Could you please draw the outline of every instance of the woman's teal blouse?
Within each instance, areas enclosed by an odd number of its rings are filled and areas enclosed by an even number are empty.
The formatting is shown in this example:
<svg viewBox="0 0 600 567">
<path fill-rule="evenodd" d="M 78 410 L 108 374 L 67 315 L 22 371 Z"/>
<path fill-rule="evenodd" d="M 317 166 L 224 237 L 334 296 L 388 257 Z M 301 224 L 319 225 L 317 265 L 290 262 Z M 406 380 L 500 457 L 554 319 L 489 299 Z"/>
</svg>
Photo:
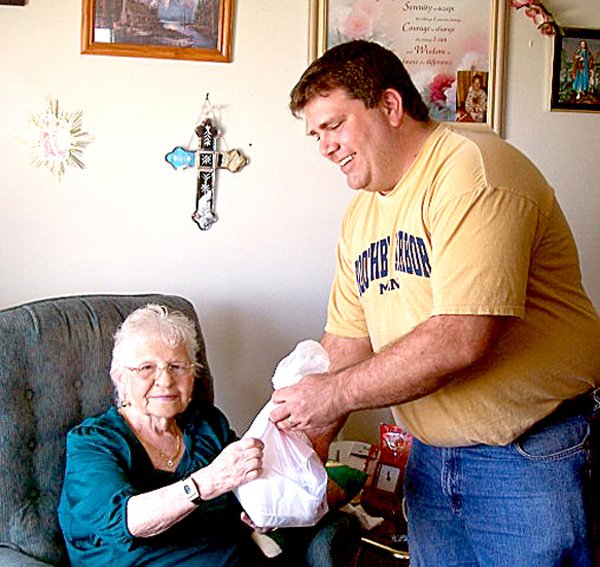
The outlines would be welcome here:
<svg viewBox="0 0 600 567">
<path fill-rule="evenodd" d="M 65 478 L 58 510 L 59 522 L 63 532 L 72 565 L 124 567 L 134 565 L 178 566 L 191 565 L 248 565 L 254 546 L 246 547 L 250 540 L 240 520 L 240 508 L 232 492 L 202 503 L 197 510 L 160 535 L 148 538 L 134 538 L 127 529 L 126 510 L 128 499 L 132 496 L 162 487 L 184 478 L 196 470 L 209 464 L 236 437 L 223 414 L 212 405 L 204 404 L 194 410 L 189 410 L 177 418 L 184 435 L 185 451 L 176 470 L 172 472 L 156 471 L 143 447 L 114 407 L 96 417 L 88 418 L 68 433 Z"/>
</svg>

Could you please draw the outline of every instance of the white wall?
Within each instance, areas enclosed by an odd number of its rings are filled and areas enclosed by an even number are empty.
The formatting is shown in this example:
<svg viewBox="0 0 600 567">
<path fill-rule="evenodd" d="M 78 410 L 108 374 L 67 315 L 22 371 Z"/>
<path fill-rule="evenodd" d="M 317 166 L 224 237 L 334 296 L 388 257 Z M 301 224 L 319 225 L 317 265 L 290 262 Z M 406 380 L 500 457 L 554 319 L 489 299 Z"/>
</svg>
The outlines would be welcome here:
<svg viewBox="0 0 600 567">
<path fill-rule="evenodd" d="M 234 63 L 227 64 L 83 55 L 79 54 L 80 0 L 30 0 L 26 7 L 0 6 L 0 73 L 0 308 L 50 296 L 89 293 L 160 292 L 182 294 L 193 301 L 201 318 L 216 386 L 217 404 L 225 410 L 237 431 L 241 433 L 270 394 L 269 380 L 275 365 L 301 339 L 321 336 L 339 223 L 350 194 L 338 172 L 319 157 L 313 143 L 304 136 L 303 124 L 293 119 L 287 109 L 287 95 L 307 62 L 308 0 L 238 0 L 234 33 Z M 598 162 L 600 114 L 548 113 L 547 102 L 550 79 L 551 40 L 542 37 L 521 13 L 512 15 L 509 35 L 505 133 L 508 139 L 534 159 L 556 187 L 580 246 L 586 285 L 596 304 L 600 305 L 599 168 Z M 251 158 L 250 166 L 236 174 L 220 173 L 217 209 L 221 220 L 205 233 L 189 219 L 195 203 L 194 172 L 174 172 L 164 161 L 165 153 L 189 140 L 207 92 L 214 106 L 220 106 L 228 147 L 239 148 Z M 26 132 L 29 114 L 44 110 L 47 95 L 58 99 L 65 110 L 83 110 L 83 128 L 96 137 L 85 153 L 86 170 L 69 169 L 60 184 L 46 171 L 29 165 L 29 153 L 19 142 Z M 596 0 L 581 0 L 576 8 L 565 0 L 551 4 L 557 16 L 564 12 L 572 26 L 600 26 Z M 377 436 L 376 422 L 388 418 L 387 410 L 355 416 L 347 435 L 372 440 Z"/>
<path fill-rule="evenodd" d="M 600 308 L 600 113 L 549 111 L 553 41 L 539 34 L 530 20 L 520 12 L 513 11 L 507 44 L 508 70 L 506 81 L 506 120 L 505 137 L 530 157 L 540 168 L 554 187 L 571 225 L 578 244 L 584 277 L 584 283 L 596 306 Z M 600 29 L 600 8 L 597 0 L 550 0 L 545 2 L 563 26 Z"/>
</svg>

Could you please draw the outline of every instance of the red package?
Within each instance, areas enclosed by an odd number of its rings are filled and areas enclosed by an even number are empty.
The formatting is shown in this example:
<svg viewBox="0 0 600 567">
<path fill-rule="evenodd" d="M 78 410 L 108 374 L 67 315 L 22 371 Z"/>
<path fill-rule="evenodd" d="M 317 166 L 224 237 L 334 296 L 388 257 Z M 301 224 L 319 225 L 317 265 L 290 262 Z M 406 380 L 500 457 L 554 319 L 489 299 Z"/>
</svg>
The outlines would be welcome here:
<svg viewBox="0 0 600 567">
<path fill-rule="evenodd" d="M 379 463 L 392 465 L 401 469 L 405 468 L 412 443 L 412 435 L 396 425 L 390 424 L 380 424 L 380 450 Z"/>
</svg>

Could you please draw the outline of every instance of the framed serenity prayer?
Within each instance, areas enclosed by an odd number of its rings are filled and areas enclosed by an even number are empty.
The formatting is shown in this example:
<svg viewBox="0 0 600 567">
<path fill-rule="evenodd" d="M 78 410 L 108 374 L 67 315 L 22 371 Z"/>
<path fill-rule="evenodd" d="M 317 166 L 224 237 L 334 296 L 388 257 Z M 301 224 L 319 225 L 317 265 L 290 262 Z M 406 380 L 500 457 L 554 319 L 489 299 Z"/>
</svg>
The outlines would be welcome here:
<svg viewBox="0 0 600 567">
<path fill-rule="evenodd" d="M 492 129 L 501 135 L 504 45 L 505 35 L 506 3 L 501 0 L 310 0 L 310 23 L 309 56 L 311 60 L 321 55 L 325 50 L 338 44 L 357 39 L 364 39 L 377 42 L 395 52 L 403 62 L 430 110 L 431 117 L 437 120 L 457 123 L 471 128 Z"/>
</svg>

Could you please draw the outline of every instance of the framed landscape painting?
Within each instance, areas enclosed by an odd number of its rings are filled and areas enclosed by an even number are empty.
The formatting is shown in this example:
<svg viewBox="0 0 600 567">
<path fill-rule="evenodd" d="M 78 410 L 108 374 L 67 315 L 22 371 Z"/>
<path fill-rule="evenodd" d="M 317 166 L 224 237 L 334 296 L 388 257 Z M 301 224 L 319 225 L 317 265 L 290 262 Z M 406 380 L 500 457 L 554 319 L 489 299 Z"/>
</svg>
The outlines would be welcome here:
<svg viewBox="0 0 600 567">
<path fill-rule="evenodd" d="M 91 54 L 224 62 L 231 62 L 231 48 L 233 0 L 82 0 L 81 53 Z"/>
</svg>

